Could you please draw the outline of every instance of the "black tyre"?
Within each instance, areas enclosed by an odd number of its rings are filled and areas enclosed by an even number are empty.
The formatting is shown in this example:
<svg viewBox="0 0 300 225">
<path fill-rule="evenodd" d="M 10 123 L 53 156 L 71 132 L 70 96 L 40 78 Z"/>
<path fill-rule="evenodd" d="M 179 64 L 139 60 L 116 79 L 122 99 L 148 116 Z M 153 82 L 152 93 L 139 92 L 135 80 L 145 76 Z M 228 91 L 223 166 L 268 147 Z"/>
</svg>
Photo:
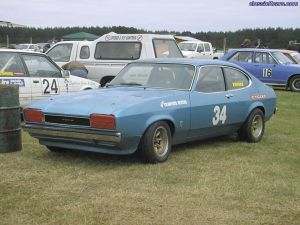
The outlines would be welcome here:
<svg viewBox="0 0 300 225">
<path fill-rule="evenodd" d="M 246 121 L 243 125 L 238 132 L 238 134 L 240 138 L 240 140 L 244 140 L 248 142 L 259 142 L 262 138 L 264 133 L 265 125 L 265 121 L 263 112 L 260 109 L 256 108 L 258 109 L 254 109 L 249 116 Z"/>
<path fill-rule="evenodd" d="M 300 75 L 297 75 L 293 77 L 290 81 L 289 86 L 292 91 L 296 92 L 300 92 Z"/>
<path fill-rule="evenodd" d="M 150 126 L 144 134 L 141 141 L 139 148 L 139 152 L 142 157 L 144 161 L 151 163 L 156 163 L 163 162 L 167 160 L 171 150 L 171 134 L 169 125 L 165 122 L 161 121 L 158 121 Z"/>
<path fill-rule="evenodd" d="M 50 146 L 46 146 L 48 150 L 51 150 L 49 151 L 54 152 L 63 153 L 67 151 L 67 149 L 63 148 L 56 147 Z"/>
</svg>

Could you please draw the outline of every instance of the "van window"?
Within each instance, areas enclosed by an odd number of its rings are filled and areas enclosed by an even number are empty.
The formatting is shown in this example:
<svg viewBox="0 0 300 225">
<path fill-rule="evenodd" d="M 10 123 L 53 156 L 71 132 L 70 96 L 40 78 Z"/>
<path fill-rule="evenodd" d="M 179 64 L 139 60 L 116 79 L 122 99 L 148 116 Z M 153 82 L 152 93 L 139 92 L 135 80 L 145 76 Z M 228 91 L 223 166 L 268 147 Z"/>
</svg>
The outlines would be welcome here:
<svg viewBox="0 0 300 225">
<path fill-rule="evenodd" d="M 53 61 L 60 62 L 68 62 L 70 61 L 71 53 L 73 45 L 74 44 L 68 43 L 64 44 L 61 44 L 57 45 L 47 52 L 47 54 Z"/>
<path fill-rule="evenodd" d="M 141 48 L 142 46 L 140 42 L 98 42 L 96 46 L 95 55 L 94 54 L 95 59 L 110 60 L 135 60 L 140 58 Z"/>
<path fill-rule="evenodd" d="M 175 41 L 171 39 L 153 39 L 153 41 L 155 56 L 157 58 L 182 58 L 183 56 L 177 45 Z"/>
<path fill-rule="evenodd" d="M 0 55 L 0 77 L 21 77 L 26 75 L 26 73 L 20 58 L 18 54 L 14 53 L 5 52 L 1 52 Z"/>
<path fill-rule="evenodd" d="M 205 52 L 210 52 L 211 51 L 210 47 L 208 43 L 205 43 L 204 46 Z"/>
<path fill-rule="evenodd" d="M 80 58 L 83 59 L 88 59 L 90 56 L 90 51 L 88 46 L 82 46 L 80 52 Z"/>
</svg>

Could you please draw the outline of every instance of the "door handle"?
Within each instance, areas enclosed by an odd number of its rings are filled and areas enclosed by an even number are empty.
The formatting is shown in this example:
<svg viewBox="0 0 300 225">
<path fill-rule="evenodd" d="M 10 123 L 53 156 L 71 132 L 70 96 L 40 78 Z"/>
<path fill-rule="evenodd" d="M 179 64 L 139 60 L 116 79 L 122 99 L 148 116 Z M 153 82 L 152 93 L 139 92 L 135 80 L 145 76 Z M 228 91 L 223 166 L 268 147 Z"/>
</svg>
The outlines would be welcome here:
<svg viewBox="0 0 300 225">
<path fill-rule="evenodd" d="M 38 80 L 34 80 L 33 83 L 39 83 L 39 81 Z"/>
<path fill-rule="evenodd" d="M 226 94 L 225 97 L 229 99 L 233 97 L 233 94 Z"/>
</svg>

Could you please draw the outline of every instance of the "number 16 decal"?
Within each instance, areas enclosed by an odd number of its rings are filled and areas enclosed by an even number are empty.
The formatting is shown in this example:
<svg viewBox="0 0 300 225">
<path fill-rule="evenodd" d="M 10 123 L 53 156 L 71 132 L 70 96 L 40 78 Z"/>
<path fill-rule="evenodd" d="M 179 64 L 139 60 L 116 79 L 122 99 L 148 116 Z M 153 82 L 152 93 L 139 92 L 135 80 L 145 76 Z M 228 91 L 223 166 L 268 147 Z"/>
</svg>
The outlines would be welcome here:
<svg viewBox="0 0 300 225">
<path fill-rule="evenodd" d="M 221 121 L 222 124 L 224 124 L 227 118 L 226 111 L 226 105 L 224 105 L 222 109 L 218 106 L 219 105 L 215 106 L 213 111 L 214 111 L 215 114 L 213 118 L 212 117 L 212 121 L 213 125 L 216 125 Z"/>
</svg>

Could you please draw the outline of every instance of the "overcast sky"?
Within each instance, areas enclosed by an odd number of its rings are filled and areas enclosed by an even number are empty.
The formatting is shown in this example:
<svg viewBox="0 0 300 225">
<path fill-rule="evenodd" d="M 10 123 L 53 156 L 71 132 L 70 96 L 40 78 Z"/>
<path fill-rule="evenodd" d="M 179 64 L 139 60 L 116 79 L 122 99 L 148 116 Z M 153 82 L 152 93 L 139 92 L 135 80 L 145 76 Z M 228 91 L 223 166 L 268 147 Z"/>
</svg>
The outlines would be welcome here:
<svg viewBox="0 0 300 225">
<path fill-rule="evenodd" d="M 249 7 L 250 0 L 191 0 L 187 1 L 177 0 L 88 0 L 1 0 L 1 9 L 0 20 L 21 24 L 32 27 L 55 27 L 78 26 L 127 26 L 151 30 L 186 31 L 196 32 L 203 31 L 233 31 L 245 28 L 265 28 L 269 27 L 300 28 L 300 6 L 295 7 Z M 300 5 L 300 0 L 286 0 L 289 1 L 296 1 Z"/>
</svg>

